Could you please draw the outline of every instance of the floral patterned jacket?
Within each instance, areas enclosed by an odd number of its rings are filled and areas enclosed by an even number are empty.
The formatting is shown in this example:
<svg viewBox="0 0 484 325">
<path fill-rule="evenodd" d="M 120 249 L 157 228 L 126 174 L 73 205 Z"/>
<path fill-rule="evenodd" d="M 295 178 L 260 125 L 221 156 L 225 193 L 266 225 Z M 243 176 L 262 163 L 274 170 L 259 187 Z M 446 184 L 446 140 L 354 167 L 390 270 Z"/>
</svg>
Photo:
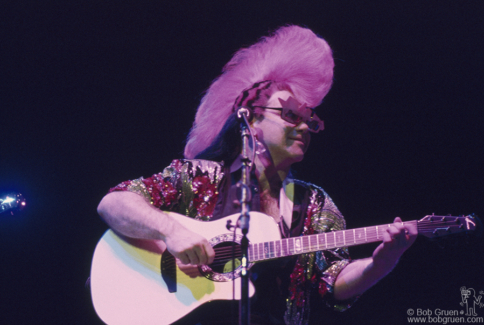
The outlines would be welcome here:
<svg viewBox="0 0 484 325">
<path fill-rule="evenodd" d="M 120 183 L 109 191 L 130 191 L 142 195 L 153 205 L 162 210 L 174 211 L 192 218 L 204 221 L 210 221 L 213 215 L 215 206 L 220 195 L 219 191 L 228 171 L 222 163 L 203 160 L 173 160 L 171 164 L 161 172 L 147 179 L 141 178 Z M 332 297 L 336 277 L 345 266 L 350 263 L 350 259 L 347 248 L 334 249 L 299 255 L 293 271 L 290 277 L 289 296 L 286 301 L 287 307 L 284 317 L 286 324 L 308 324 L 309 318 L 311 292 L 317 291 L 327 304 L 337 310 L 342 311 L 348 308 L 352 302 L 336 303 Z M 304 191 L 308 199 L 305 205 L 304 222 L 300 236 L 345 229 L 346 225 L 343 217 L 331 199 L 324 190 L 314 185 L 294 179 L 295 184 Z"/>
</svg>

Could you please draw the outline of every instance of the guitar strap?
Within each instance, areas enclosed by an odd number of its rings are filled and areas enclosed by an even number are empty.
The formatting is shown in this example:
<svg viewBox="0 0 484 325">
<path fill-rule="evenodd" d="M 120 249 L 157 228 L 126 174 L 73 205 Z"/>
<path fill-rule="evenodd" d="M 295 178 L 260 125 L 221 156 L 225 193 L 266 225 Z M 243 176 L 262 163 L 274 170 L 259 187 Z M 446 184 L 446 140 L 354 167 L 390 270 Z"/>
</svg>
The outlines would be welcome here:
<svg viewBox="0 0 484 325">
<path fill-rule="evenodd" d="M 288 177 L 284 181 L 280 191 L 279 204 L 280 210 L 280 228 L 283 238 L 287 238 L 291 235 L 285 232 L 291 228 L 292 222 L 292 217 L 294 205 L 294 184 L 293 180 Z M 285 225 L 281 225 L 282 221 Z"/>
</svg>

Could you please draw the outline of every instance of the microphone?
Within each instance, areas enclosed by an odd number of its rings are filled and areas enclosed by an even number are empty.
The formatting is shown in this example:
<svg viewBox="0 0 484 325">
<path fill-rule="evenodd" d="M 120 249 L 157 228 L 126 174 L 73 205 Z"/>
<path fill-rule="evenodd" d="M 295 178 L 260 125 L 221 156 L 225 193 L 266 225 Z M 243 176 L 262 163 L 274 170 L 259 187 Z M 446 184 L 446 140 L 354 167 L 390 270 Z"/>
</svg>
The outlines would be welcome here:
<svg viewBox="0 0 484 325">
<path fill-rule="evenodd" d="M 242 106 L 237 109 L 237 117 L 239 121 L 244 121 L 244 120 L 248 123 L 252 120 L 253 116 L 253 112 L 251 108 L 243 106 Z"/>
</svg>

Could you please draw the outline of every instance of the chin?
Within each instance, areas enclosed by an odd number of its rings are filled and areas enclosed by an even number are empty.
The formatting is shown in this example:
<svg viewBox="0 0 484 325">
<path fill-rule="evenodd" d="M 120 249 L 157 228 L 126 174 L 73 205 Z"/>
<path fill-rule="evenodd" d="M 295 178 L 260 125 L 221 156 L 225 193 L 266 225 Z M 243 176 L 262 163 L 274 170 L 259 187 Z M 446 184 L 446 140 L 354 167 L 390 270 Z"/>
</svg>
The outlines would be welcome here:
<svg viewBox="0 0 484 325">
<path fill-rule="evenodd" d="M 298 154 L 293 156 L 293 159 L 292 159 L 294 163 L 301 162 L 304 158 L 304 153 L 300 154 Z"/>
<path fill-rule="evenodd" d="M 300 156 L 299 156 L 297 160 L 296 158 L 296 162 L 300 162 L 304 159 L 304 155 Z"/>
</svg>

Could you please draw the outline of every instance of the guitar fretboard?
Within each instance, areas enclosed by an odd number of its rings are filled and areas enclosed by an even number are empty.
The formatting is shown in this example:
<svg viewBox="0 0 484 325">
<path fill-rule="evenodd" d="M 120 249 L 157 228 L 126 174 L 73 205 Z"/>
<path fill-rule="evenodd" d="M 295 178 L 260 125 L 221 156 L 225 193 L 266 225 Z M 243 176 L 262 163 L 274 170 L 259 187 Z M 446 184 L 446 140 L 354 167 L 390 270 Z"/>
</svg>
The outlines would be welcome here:
<svg viewBox="0 0 484 325">
<path fill-rule="evenodd" d="M 248 254 L 250 262 L 254 262 L 277 258 L 330 249 L 351 246 L 380 241 L 383 239 L 383 234 L 391 224 L 344 230 L 304 236 L 287 238 L 278 240 L 260 243 L 253 243 L 249 245 Z M 415 221 L 410 221 L 404 223 L 417 222 Z"/>
</svg>

